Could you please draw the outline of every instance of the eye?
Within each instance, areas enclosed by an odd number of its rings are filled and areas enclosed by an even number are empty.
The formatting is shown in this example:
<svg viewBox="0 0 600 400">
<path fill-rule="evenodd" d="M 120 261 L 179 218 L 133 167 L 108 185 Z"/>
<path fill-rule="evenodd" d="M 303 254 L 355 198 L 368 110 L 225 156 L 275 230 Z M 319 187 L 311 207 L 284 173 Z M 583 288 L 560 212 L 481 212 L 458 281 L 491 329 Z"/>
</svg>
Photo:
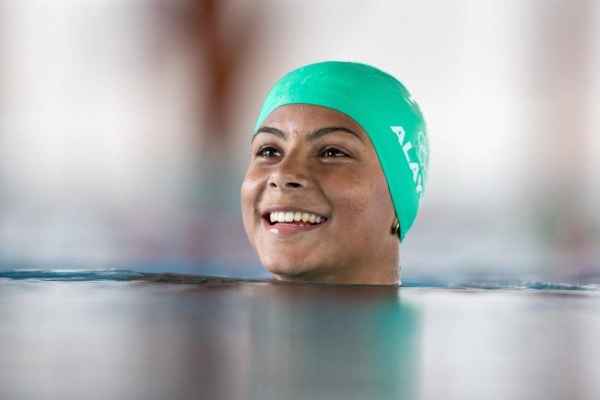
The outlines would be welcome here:
<svg viewBox="0 0 600 400">
<path fill-rule="evenodd" d="M 348 154 L 336 148 L 330 147 L 324 149 L 321 154 L 322 157 L 328 157 L 326 158 L 333 157 L 346 157 L 349 155 Z"/>
<path fill-rule="evenodd" d="M 257 156 L 266 158 L 277 157 L 281 156 L 281 153 L 276 149 L 270 146 L 264 146 L 259 149 L 256 153 Z"/>
</svg>

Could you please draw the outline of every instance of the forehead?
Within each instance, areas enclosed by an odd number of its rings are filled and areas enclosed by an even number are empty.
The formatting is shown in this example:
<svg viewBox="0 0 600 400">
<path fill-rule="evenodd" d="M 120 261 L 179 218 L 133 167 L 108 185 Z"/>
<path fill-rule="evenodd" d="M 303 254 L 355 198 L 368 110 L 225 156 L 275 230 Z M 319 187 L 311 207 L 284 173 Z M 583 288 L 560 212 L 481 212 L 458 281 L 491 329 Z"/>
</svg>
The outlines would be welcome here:
<svg viewBox="0 0 600 400">
<path fill-rule="evenodd" d="M 331 108 L 319 106 L 302 104 L 291 104 L 279 107 L 270 113 L 263 122 L 261 126 L 267 126 L 276 128 L 292 135 L 305 135 L 318 129 L 328 126 L 340 126 L 352 130 L 366 142 L 370 142 L 368 135 L 360 125 L 353 119 L 347 115 Z"/>
</svg>

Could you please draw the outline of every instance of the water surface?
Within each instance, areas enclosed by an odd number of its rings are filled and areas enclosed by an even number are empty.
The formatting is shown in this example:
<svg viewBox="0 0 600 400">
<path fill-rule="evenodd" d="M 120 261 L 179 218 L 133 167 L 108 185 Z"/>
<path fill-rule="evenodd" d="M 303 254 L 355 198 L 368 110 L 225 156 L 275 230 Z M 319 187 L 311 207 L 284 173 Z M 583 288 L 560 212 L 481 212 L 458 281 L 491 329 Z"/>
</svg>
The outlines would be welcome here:
<svg viewBox="0 0 600 400">
<path fill-rule="evenodd" d="M 594 285 L 527 283 L 492 283 L 470 285 L 413 283 L 406 287 L 340 286 L 279 284 L 266 280 L 249 280 L 169 274 L 146 274 L 124 271 L 0 271 L 0 399 L 169 399 L 395 399 L 399 398 L 448 399 L 482 398 L 491 399 L 595 399 L 600 390 L 600 293 Z"/>
</svg>

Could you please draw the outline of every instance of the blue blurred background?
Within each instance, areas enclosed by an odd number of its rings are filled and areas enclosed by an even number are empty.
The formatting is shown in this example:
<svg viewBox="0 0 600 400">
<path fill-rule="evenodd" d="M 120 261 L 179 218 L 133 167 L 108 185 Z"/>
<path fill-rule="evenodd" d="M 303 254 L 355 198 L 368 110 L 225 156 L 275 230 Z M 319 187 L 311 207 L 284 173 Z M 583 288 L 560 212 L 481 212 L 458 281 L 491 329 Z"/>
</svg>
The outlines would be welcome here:
<svg viewBox="0 0 600 400">
<path fill-rule="evenodd" d="M 0 269 L 118 268 L 249 277 L 268 277 L 247 241 L 241 220 L 239 189 L 248 160 L 254 119 L 269 88 L 284 73 L 303 64 L 330 59 L 370 63 L 399 78 L 422 106 L 430 132 L 431 158 L 428 189 L 419 219 L 401 247 L 404 279 L 430 279 L 456 276 L 483 279 L 598 280 L 600 271 L 600 2 L 592 0 L 447 0 L 441 1 L 259 0 L 0 0 Z"/>
</svg>

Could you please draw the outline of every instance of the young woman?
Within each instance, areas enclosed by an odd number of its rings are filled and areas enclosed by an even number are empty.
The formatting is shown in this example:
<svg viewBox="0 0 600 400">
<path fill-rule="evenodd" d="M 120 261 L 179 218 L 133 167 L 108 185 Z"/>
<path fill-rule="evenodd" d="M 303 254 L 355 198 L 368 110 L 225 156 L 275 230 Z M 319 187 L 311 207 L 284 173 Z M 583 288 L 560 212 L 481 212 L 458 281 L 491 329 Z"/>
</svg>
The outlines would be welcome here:
<svg viewBox="0 0 600 400">
<path fill-rule="evenodd" d="M 242 187 L 242 209 L 245 229 L 264 266 L 280 281 L 368 284 L 398 284 L 400 273 L 400 243 L 412 225 L 421 203 L 427 180 L 428 146 L 426 127 L 420 110 L 405 88 L 393 77 L 375 68 L 362 64 L 343 62 L 324 62 L 306 66 L 290 72 L 277 82 L 268 95 L 259 114 L 252 143 L 252 155 Z"/>
</svg>

